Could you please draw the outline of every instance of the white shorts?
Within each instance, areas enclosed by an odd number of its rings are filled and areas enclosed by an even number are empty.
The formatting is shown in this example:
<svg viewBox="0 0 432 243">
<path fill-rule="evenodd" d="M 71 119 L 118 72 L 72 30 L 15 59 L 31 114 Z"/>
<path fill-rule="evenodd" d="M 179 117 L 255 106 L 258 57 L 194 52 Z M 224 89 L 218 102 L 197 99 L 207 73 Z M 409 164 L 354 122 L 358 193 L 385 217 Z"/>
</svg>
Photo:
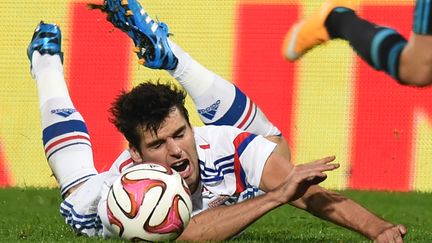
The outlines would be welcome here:
<svg viewBox="0 0 432 243">
<path fill-rule="evenodd" d="M 104 221 L 107 221 L 106 209 L 101 203 L 106 201 L 107 194 L 113 182 L 117 177 L 108 172 L 104 172 L 90 178 L 82 185 L 62 202 L 60 206 L 60 213 L 65 218 L 65 222 L 72 227 L 73 230 L 79 234 L 90 236 L 101 236 L 105 237 L 104 230 Z"/>
</svg>

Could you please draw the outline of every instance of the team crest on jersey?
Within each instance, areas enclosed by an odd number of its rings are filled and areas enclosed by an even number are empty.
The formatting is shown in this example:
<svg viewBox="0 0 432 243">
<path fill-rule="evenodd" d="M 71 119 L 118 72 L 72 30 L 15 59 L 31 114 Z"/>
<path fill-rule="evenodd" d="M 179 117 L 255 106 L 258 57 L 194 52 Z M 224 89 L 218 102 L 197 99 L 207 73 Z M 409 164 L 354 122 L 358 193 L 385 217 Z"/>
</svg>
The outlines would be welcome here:
<svg viewBox="0 0 432 243">
<path fill-rule="evenodd" d="M 214 117 L 215 116 L 220 104 L 220 100 L 217 100 L 217 101 L 208 107 L 204 109 L 198 109 L 198 113 L 202 116 L 210 120 L 212 120 Z"/>
<path fill-rule="evenodd" d="M 65 118 L 66 118 L 72 114 L 76 112 L 76 109 L 72 108 L 64 108 L 60 109 L 55 109 L 51 110 L 51 113 L 54 114 L 61 116 Z"/>
</svg>

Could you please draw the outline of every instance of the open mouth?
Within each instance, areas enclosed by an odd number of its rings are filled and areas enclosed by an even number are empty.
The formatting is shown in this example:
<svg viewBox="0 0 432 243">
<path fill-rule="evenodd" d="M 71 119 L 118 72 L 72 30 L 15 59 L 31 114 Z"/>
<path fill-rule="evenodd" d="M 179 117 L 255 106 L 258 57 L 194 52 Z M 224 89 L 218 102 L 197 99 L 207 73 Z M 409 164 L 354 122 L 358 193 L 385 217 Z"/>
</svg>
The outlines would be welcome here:
<svg viewBox="0 0 432 243">
<path fill-rule="evenodd" d="M 189 163 L 189 160 L 188 159 L 184 159 L 186 160 L 183 160 L 171 165 L 171 168 L 180 173 L 181 172 L 185 171 L 188 167 Z"/>
</svg>

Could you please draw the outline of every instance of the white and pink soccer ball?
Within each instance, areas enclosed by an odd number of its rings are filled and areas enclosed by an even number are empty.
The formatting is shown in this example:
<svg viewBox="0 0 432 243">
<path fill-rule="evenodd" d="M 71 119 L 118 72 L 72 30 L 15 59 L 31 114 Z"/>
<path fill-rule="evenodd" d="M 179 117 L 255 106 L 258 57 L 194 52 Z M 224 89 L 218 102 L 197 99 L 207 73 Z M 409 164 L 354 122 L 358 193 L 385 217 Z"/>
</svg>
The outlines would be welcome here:
<svg viewBox="0 0 432 243">
<path fill-rule="evenodd" d="M 165 165 L 151 162 L 147 162 L 142 164 L 137 164 L 123 172 L 121 176 L 114 182 L 109 192 L 107 200 L 107 206 L 108 218 L 111 225 L 110 230 L 121 238 L 131 240 L 157 241 L 174 240 L 183 232 L 189 222 L 192 209 L 191 195 L 188 187 L 180 175 L 176 171 Z"/>
</svg>

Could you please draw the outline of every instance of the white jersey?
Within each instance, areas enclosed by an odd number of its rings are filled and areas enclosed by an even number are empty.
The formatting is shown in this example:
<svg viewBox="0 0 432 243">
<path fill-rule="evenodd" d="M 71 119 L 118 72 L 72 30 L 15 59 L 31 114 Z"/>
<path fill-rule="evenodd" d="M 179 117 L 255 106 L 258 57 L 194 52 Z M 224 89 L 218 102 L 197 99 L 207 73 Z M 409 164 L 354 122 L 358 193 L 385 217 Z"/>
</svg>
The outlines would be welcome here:
<svg viewBox="0 0 432 243">
<path fill-rule="evenodd" d="M 195 128 L 195 137 L 198 153 L 200 173 L 200 188 L 192 195 L 193 207 L 193 215 L 209 208 L 236 203 L 253 197 L 260 193 L 259 186 L 263 169 L 268 157 L 277 145 L 261 136 L 253 134 L 230 126 L 207 126 Z"/>
<path fill-rule="evenodd" d="M 230 126 L 204 126 L 194 128 L 200 171 L 200 185 L 198 189 L 192 196 L 193 209 L 192 216 L 210 208 L 237 203 L 246 199 L 252 198 L 261 193 L 259 186 L 264 165 L 267 159 L 277 145 L 261 136 L 249 133 Z M 109 224 L 106 208 L 106 201 L 109 189 L 116 178 L 126 169 L 134 165 L 129 153 L 126 149 L 117 159 L 109 170 L 93 177 L 61 203 L 60 211 L 65 218 L 67 223 L 80 233 L 92 236 L 100 236 L 109 237 L 111 233 L 102 226 Z"/>
</svg>

